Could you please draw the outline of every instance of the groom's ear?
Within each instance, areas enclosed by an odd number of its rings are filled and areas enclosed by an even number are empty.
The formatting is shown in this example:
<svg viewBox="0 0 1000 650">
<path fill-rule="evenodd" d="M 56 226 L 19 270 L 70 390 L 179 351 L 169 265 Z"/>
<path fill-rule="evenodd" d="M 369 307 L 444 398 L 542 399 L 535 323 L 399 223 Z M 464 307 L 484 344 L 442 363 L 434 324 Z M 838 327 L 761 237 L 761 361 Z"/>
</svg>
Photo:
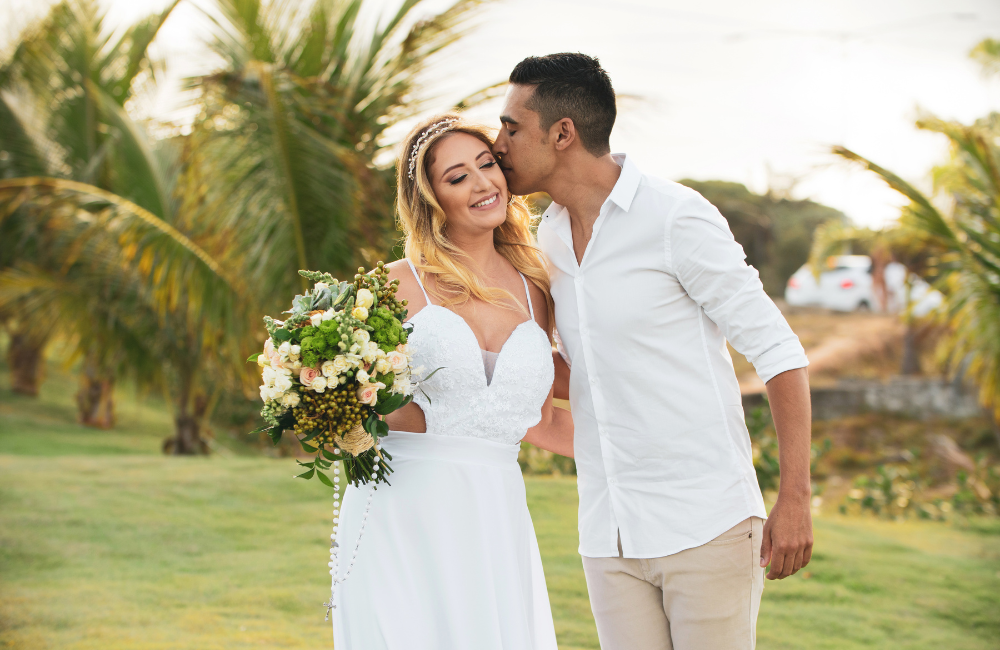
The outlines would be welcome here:
<svg viewBox="0 0 1000 650">
<path fill-rule="evenodd" d="M 549 136 L 557 151 L 564 151 L 577 141 L 578 137 L 575 125 L 572 119 L 567 117 L 556 121 L 549 129 Z"/>
</svg>

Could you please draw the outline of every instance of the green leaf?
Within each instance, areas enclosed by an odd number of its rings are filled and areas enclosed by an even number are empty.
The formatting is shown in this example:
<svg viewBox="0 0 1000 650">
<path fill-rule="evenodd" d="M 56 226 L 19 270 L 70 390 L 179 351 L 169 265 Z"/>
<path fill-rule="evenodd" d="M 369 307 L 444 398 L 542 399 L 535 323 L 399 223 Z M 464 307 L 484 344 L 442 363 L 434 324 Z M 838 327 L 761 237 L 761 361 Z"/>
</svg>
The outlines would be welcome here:
<svg viewBox="0 0 1000 650">
<path fill-rule="evenodd" d="M 375 414 L 371 414 L 364 422 L 363 426 L 366 431 L 373 436 L 377 436 L 377 424 L 379 421 Z"/>
<path fill-rule="evenodd" d="M 279 443 L 283 434 L 283 429 L 280 427 L 272 427 L 268 432 L 274 446 L 277 446 Z"/>
<path fill-rule="evenodd" d="M 338 456 L 334 454 L 326 449 L 322 449 L 322 455 L 328 459 L 328 460 L 333 461 L 339 460 Z"/>
<path fill-rule="evenodd" d="M 299 440 L 301 446 L 306 452 L 311 453 L 318 451 L 318 448 L 308 444 L 302 440 Z"/>
<path fill-rule="evenodd" d="M 317 477 L 321 482 L 329 487 L 334 488 L 334 485 L 330 479 L 322 472 L 317 472 Z"/>
<path fill-rule="evenodd" d="M 316 470 L 314 469 L 310 469 L 309 471 L 305 472 L 302 474 L 296 476 L 295 478 L 300 478 L 305 479 L 307 480 L 312 478 Z"/>
<path fill-rule="evenodd" d="M 261 355 L 261 353 L 256 353 L 254 354 L 249 356 L 246 361 L 248 363 L 252 362 L 256 362 L 257 360 Z"/>
<path fill-rule="evenodd" d="M 443 369 L 446 369 L 446 367 L 439 367 L 430 373 L 430 374 L 423 378 L 418 381 L 423 382 L 430 380 L 429 379 L 432 377 L 439 371 Z"/>
<path fill-rule="evenodd" d="M 303 467 L 314 467 L 314 463 L 315 461 L 307 463 L 305 463 L 297 459 L 296 458 L 296 463 Z"/>
<path fill-rule="evenodd" d="M 292 335 L 288 330 L 282 329 L 277 329 L 274 333 L 273 338 L 275 343 L 279 344 L 286 341 L 290 340 Z"/>
<path fill-rule="evenodd" d="M 385 416 L 399 409 L 409 401 L 409 397 L 401 394 L 393 394 L 379 401 L 373 409 L 377 414 Z"/>
<path fill-rule="evenodd" d="M 388 435 L 389 429 L 387 423 L 379 419 L 376 423 L 376 436 L 381 437 Z"/>
</svg>

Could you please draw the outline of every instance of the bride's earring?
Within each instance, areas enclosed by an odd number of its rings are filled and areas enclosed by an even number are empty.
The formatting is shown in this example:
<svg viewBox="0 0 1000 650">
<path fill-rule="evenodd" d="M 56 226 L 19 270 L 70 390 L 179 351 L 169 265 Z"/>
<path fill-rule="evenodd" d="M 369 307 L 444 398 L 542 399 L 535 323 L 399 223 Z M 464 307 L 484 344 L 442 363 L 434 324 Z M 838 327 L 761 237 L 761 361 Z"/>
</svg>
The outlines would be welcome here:
<svg viewBox="0 0 1000 650">
<path fill-rule="evenodd" d="M 515 195 L 511 194 L 510 193 L 509 198 L 507 204 L 508 207 L 512 205 L 515 199 Z"/>
</svg>

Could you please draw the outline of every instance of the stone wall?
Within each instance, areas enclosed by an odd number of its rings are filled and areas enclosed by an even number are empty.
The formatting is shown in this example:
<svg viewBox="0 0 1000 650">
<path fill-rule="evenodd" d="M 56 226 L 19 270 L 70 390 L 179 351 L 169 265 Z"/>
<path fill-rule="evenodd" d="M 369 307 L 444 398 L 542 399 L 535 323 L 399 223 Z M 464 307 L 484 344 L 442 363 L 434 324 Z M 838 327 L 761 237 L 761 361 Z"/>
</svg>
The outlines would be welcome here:
<svg viewBox="0 0 1000 650">
<path fill-rule="evenodd" d="M 866 380 L 844 380 L 838 386 L 827 388 L 812 388 L 813 420 L 828 420 L 870 411 L 903 414 L 911 417 L 926 418 L 937 416 L 951 418 L 979 417 L 984 411 L 976 399 L 975 390 L 956 382 L 922 377 L 897 377 L 885 383 Z M 743 394 L 744 410 L 748 411 L 763 403 L 763 393 Z"/>
</svg>

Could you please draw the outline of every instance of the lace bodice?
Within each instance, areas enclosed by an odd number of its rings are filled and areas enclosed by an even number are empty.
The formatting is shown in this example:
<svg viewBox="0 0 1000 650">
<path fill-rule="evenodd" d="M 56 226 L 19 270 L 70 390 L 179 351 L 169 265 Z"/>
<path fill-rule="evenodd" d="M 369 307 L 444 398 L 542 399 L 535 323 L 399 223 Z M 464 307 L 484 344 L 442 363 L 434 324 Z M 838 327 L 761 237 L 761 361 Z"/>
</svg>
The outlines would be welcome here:
<svg viewBox="0 0 1000 650">
<path fill-rule="evenodd" d="M 542 408 L 553 382 L 554 374 L 550 343 L 545 333 L 535 322 L 529 294 L 528 303 L 532 317 L 515 328 L 499 352 L 491 381 L 487 381 L 482 353 L 475 335 L 463 318 L 453 311 L 427 301 L 427 305 L 411 318 L 414 330 L 408 341 L 414 355 L 414 367 L 423 367 L 423 376 L 440 367 L 440 371 L 421 384 L 413 399 L 423 409 L 427 433 L 481 438 L 514 445 L 523 438 L 527 430 L 540 421 Z"/>
</svg>

